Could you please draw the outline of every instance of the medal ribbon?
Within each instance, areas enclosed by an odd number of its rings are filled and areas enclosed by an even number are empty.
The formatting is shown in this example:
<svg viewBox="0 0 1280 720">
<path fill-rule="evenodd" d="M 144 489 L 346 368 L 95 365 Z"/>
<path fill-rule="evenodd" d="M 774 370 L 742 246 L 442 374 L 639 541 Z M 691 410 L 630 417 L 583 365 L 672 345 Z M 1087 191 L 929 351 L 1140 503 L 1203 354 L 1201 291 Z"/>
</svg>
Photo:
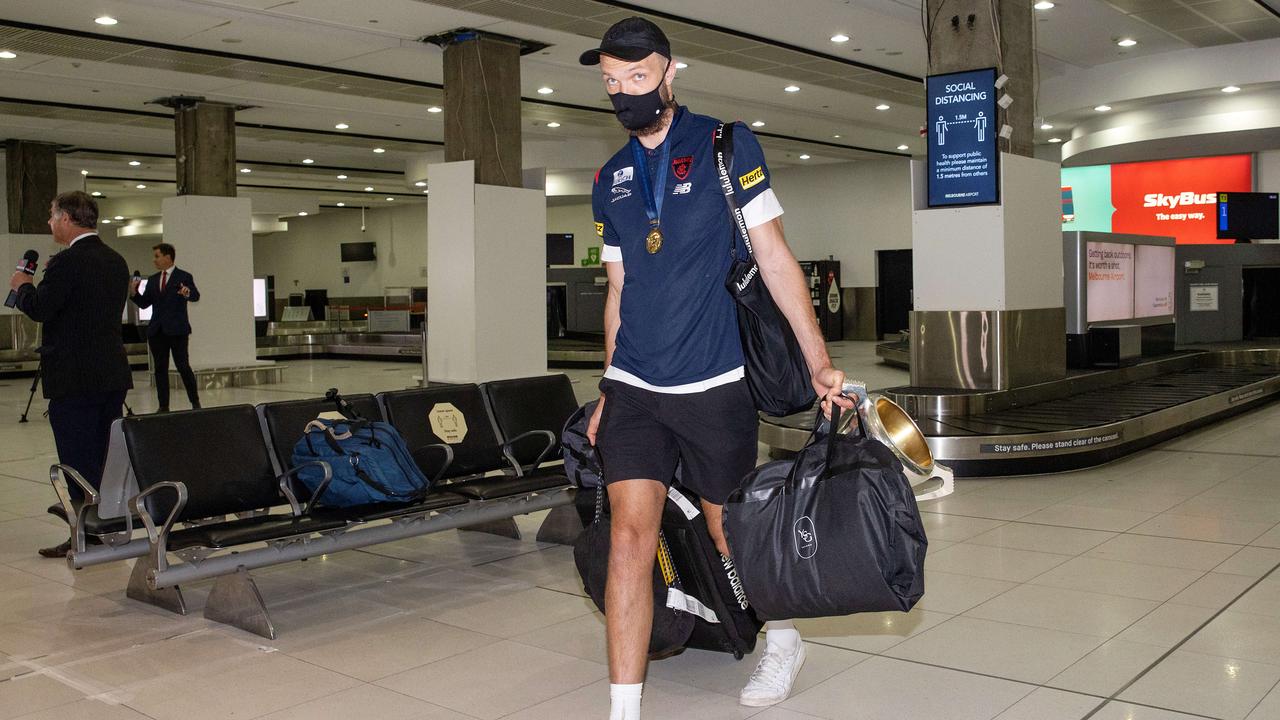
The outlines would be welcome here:
<svg viewBox="0 0 1280 720">
<path fill-rule="evenodd" d="M 671 147 L 673 142 L 672 133 L 679 115 L 678 110 L 673 118 L 660 152 L 657 172 L 659 180 L 656 184 L 651 181 L 648 171 L 648 163 L 645 150 L 637 138 L 632 137 L 630 141 L 635 169 L 640 182 L 641 193 L 644 198 L 646 211 L 651 229 L 659 228 Z"/>
</svg>

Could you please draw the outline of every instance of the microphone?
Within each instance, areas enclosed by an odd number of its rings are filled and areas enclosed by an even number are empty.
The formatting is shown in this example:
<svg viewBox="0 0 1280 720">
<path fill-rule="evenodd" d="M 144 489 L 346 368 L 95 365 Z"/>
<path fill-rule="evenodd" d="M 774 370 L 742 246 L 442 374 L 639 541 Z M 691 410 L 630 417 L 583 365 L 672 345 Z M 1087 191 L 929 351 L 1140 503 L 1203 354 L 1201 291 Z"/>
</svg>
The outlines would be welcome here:
<svg viewBox="0 0 1280 720">
<path fill-rule="evenodd" d="M 30 276 L 34 276 L 38 267 L 39 253 L 33 249 L 29 249 L 24 254 L 22 262 L 16 268 L 17 270 L 25 273 Z M 18 296 L 15 291 L 10 290 L 4 302 L 5 307 L 14 308 L 16 305 Z"/>
</svg>

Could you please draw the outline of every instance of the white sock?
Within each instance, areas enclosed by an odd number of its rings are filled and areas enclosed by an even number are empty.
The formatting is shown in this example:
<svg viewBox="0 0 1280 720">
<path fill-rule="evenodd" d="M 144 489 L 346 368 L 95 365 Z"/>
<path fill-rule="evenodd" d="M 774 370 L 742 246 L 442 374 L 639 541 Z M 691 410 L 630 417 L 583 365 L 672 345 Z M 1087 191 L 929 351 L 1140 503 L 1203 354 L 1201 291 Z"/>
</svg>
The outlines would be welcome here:
<svg viewBox="0 0 1280 720">
<path fill-rule="evenodd" d="M 793 651 L 798 647 L 801 640 L 801 636 L 791 620 L 765 622 L 766 642 L 767 646 L 774 646 L 787 651 Z"/>
<path fill-rule="evenodd" d="M 635 684 L 610 684 L 610 693 L 611 705 L 610 720 L 639 720 L 643 683 Z"/>
</svg>

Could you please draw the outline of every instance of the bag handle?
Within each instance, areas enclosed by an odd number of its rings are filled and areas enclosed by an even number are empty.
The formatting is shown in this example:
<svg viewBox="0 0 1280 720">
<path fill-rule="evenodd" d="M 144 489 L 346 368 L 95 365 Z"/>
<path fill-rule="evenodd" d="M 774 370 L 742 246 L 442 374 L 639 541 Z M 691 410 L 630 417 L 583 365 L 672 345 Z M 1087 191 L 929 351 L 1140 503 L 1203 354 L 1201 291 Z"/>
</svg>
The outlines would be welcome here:
<svg viewBox="0 0 1280 720">
<path fill-rule="evenodd" d="M 734 222 L 736 230 L 730 249 L 730 256 L 736 258 L 737 252 L 736 247 L 739 237 L 743 241 L 748 257 L 754 260 L 753 250 L 745 220 L 736 200 L 729 171 L 733 163 L 733 131 L 734 123 L 719 123 L 713 134 L 713 147 L 721 189 Z"/>
</svg>

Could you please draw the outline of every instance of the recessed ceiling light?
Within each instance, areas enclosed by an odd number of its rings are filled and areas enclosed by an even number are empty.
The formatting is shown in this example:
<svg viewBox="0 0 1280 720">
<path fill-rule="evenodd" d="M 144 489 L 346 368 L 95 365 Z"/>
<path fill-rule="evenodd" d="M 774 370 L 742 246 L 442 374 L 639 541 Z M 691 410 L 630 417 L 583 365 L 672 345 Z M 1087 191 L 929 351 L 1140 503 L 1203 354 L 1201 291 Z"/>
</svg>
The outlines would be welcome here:
<svg viewBox="0 0 1280 720">
<path fill-rule="evenodd" d="M 543 95 L 549 95 L 554 93 L 554 89 L 548 86 L 544 86 L 537 89 L 537 93 Z"/>
<path fill-rule="evenodd" d="M 94 197 L 101 197 L 102 193 L 99 191 L 94 191 L 89 194 Z"/>
<path fill-rule="evenodd" d="M 0 59 L 13 59 L 17 57 L 15 53 L 6 50 L 4 51 L 0 51 Z"/>
<path fill-rule="evenodd" d="M 338 207 L 345 207 L 345 203 L 343 202 L 339 202 L 335 204 Z"/>
<path fill-rule="evenodd" d="M 105 26 L 112 26 L 118 24 L 118 20 L 110 16 L 103 15 L 95 18 L 95 23 Z"/>
<path fill-rule="evenodd" d="M 238 171 L 243 174 L 248 174 L 252 172 L 253 171 L 249 168 L 242 168 Z"/>
<path fill-rule="evenodd" d="M 427 108 L 427 112 L 432 113 L 438 113 L 442 112 L 442 108 L 435 106 L 431 106 Z"/>
<path fill-rule="evenodd" d="M 1235 93 L 1241 90 L 1238 86 L 1230 85 L 1225 87 L 1220 90 L 1225 93 Z"/>
<path fill-rule="evenodd" d="M 833 137 L 835 139 L 840 139 L 842 136 L 839 134 L 834 134 Z"/>
<path fill-rule="evenodd" d="M 428 184 L 424 181 L 418 181 L 413 184 L 417 187 L 424 187 Z"/>
<path fill-rule="evenodd" d="M 1103 104 L 1104 105 L 1099 105 L 1094 108 L 1096 112 L 1108 112 L 1113 109 L 1111 106 Z"/>
<path fill-rule="evenodd" d="M 313 164 L 314 160 L 310 158 L 306 158 L 301 161 L 303 165 L 304 164 Z"/>
<path fill-rule="evenodd" d="M 752 127 L 761 127 L 765 126 L 765 125 L 764 121 L 758 120 L 751 123 Z"/>
<path fill-rule="evenodd" d="M 892 108 L 889 104 L 881 103 L 875 107 L 876 110 L 881 111 L 886 111 Z"/>
<path fill-rule="evenodd" d="M 117 215 L 118 216 L 114 216 L 114 220 L 119 221 L 121 221 L 125 219 L 123 216 Z"/>
<path fill-rule="evenodd" d="M 683 62 L 677 62 L 676 64 L 676 68 L 679 69 L 686 69 L 690 66 L 687 63 Z"/>
<path fill-rule="evenodd" d="M 1124 38 L 1117 41 L 1117 46 L 1125 48 L 1132 47 L 1137 45 L 1138 41 L 1132 38 Z"/>
<path fill-rule="evenodd" d="M 1048 139 L 1049 144 L 1050 143 L 1054 143 L 1054 144 L 1062 142 L 1061 138 L 1055 137 Z"/>
<path fill-rule="evenodd" d="M 844 34 L 837 34 L 830 38 L 831 42 L 839 43 L 843 43 L 849 41 L 850 37 Z"/>
<path fill-rule="evenodd" d="M 136 189 L 146 189 L 147 186 L 144 184 L 139 184 L 135 185 Z"/>
<path fill-rule="evenodd" d="M 905 151 L 909 150 L 909 146 L 905 144 L 903 144 L 896 147 L 900 151 Z"/>
<path fill-rule="evenodd" d="M 429 192 L 429 190 L 423 190 L 423 194 L 428 194 Z"/>
<path fill-rule="evenodd" d="M 349 128 L 348 124 L 344 122 L 338 122 L 334 127 L 339 130 L 344 130 Z"/>
<path fill-rule="evenodd" d="M 1040 125 L 1040 130 L 1050 130 L 1055 127 L 1051 123 L 1045 122 Z"/>
<path fill-rule="evenodd" d="M 373 150 L 374 153 L 379 154 L 385 153 L 387 151 L 383 148 L 379 147 L 375 147 Z"/>
<path fill-rule="evenodd" d="M 1044 1 L 1037 2 L 1033 5 L 1034 9 L 1039 10 L 1047 10 L 1051 9 L 1055 7 L 1055 3 L 1047 0 L 1042 0 Z"/>
<path fill-rule="evenodd" d="M 561 126 L 561 124 L 557 122 L 553 121 L 547 123 L 547 127 L 550 128 L 557 128 Z"/>
<path fill-rule="evenodd" d="M 109 219 L 102 219 L 100 222 L 103 224 L 111 224 L 112 221 Z"/>
<path fill-rule="evenodd" d="M 89 171 L 85 169 L 81 169 L 80 173 L 83 177 L 89 175 Z"/>
<path fill-rule="evenodd" d="M 133 166 L 140 166 L 141 162 L 136 160 L 132 160 L 128 162 L 128 165 Z"/>
<path fill-rule="evenodd" d="M 790 93 L 799 92 L 801 87 L 794 85 L 789 85 L 784 87 L 784 91 Z"/>
<path fill-rule="evenodd" d="M 812 157 L 808 154 L 801 154 L 800 156 L 799 154 L 799 159 L 803 160 L 807 160 L 811 158 Z"/>
<path fill-rule="evenodd" d="M 375 189 L 371 186 L 366 186 L 363 190 L 367 192 L 371 192 Z"/>
<path fill-rule="evenodd" d="M 340 174 L 336 176 L 338 180 L 343 180 L 348 179 L 348 176 L 344 174 Z"/>
<path fill-rule="evenodd" d="M 309 214 L 305 211 L 301 211 L 296 214 L 299 216 L 306 216 Z"/>
<path fill-rule="evenodd" d="M 389 202 L 394 201 L 395 198 L 393 197 L 386 197 L 385 200 Z"/>
</svg>

